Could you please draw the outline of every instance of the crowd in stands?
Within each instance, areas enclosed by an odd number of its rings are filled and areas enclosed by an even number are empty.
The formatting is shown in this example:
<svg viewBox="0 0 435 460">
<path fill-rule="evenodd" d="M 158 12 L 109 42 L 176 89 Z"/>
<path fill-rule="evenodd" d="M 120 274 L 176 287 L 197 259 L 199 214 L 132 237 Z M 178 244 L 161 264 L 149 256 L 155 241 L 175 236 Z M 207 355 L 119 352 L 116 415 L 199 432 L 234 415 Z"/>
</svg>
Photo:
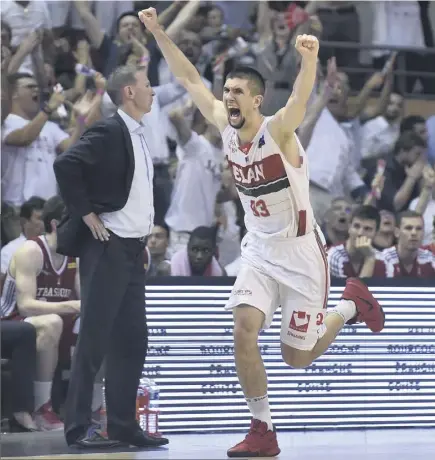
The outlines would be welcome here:
<svg viewBox="0 0 435 460">
<path fill-rule="evenodd" d="M 24 242 L 47 231 L 46 206 L 58 192 L 52 165 L 56 156 L 74 143 L 93 122 L 116 113 L 116 107 L 106 89 L 106 81 L 116 67 L 127 64 L 146 66 L 155 94 L 152 111 L 145 116 L 145 135 L 154 166 L 155 225 L 146 243 L 146 276 L 236 276 L 240 265 L 240 245 L 246 231 L 241 207 L 230 169 L 226 162 L 219 133 L 202 116 L 179 83 L 170 72 L 153 39 L 138 20 L 137 11 L 148 6 L 156 6 L 162 26 L 200 73 L 204 82 L 221 100 L 225 75 L 239 64 L 257 68 L 266 79 L 266 93 L 262 109 L 268 117 L 285 105 L 298 72 L 299 59 L 293 45 L 297 34 L 312 33 L 321 39 L 317 82 L 304 120 L 297 133 L 310 161 L 310 196 L 316 218 L 326 237 L 331 275 L 335 277 L 417 277 L 435 280 L 435 101 L 432 113 L 420 112 L 418 98 L 430 100 L 435 93 L 435 70 L 434 25 L 430 20 L 430 2 L 270 2 L 176 1 L 172 2 L 7 0 L 1 2 L 1 160 L 2 233 L 1 274 L 3 283 L 14 255 Z M 35 422 L 29 420 L 32 405 L 15 405 L 15 420 L 29 429 L 58 429 L 59 421 L 51 411 Z M 365 52 L 345 45 L 363 42 L 379 47 Z M 37 394 L 42 406 L 49 401 L 46 386 Z M 27 356 L 36 354 L 29 341 Z M 11 357 L 15 349 L 8 347 Z"/>
</svg>

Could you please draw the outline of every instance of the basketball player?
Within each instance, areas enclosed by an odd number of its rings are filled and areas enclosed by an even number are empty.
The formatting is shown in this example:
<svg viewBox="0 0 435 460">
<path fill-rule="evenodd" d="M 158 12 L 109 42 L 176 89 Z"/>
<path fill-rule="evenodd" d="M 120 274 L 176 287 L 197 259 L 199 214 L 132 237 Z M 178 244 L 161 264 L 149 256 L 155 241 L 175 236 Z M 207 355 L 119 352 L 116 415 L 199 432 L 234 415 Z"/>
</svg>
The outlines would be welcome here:
<svg viewBox="0 0 435 460">
<path fill-rule="evenodd" d="M 249 433 L 244 440 L 228 451 L 229 457 L 275 456 L 280 453 L 270 411 L 267 394 L 267 378 L 257 343 L 260 329 L 269 327 L 274 312 L 280 304 L 282 308 L 281 347 L 284 362 L 295 368 L 304 368 L 324 353 L 346 323 L 365 322 L 373 332 L 382 331 L 384 324 L 384 315 L 380 306 L 363 283 L 354 278 L 348 280 L 341 301 L 327 316 L 326 311 L 329 289 L 329 276 L 324 239 L 314 219 L 309 199 L 309 186 L 307 157 L 295 133 L 305 114 L 306 105 L 314 86 L 319 43 L 314 36 L 298 36 L 295 45 L 302 58 L 301 69 L 287 104 L 272 117 L 264 117 L 260 111 L 264 93 L 264 80 L 256 70 L 243 68 L 228 75 L 224 87 L 223 102 L 216 99 L 204 85 L 197 71 L 159 26 L 155 9 L 149 8 L 139 13 L 140 19 L 154 36 L 171 70 L 185 87 L 204 116 L 218 127 L 222 136 L 226 155 L 231 168 L 245 212 L 245 221 L 248 232 L 242 242 L 242 265 L 226 309 L 233 309 L 235 358 L 238 377 L 253 417 Z"/>
<path fill-rule="evenodd" d="M 52 382 L 59 358 L 59 348 L 65 350 L 67 357 L 60 357 L 68 361 L 71 349 L 75 344 L 77 336 L 73 331 L 80 308 L 80 302 L 76 300 L 79 290 L 77 263 L 75 259 L 56 254 L 57 239 L 56 234 L 56 225 L 60 220 L 64 211 L 64 205 L 60 197 L 53 197 L 45 203 L 42 216 L 45 229 L 45 235 L 27 240 L 12 258 L 7 273 L 1 299 L 1 312 L 2 320 L 23 320 L 35 326 L 37 337 L 37 351 L 36 380 L 34 385 L 35 401 L 35 421 L 38 428 L 43 431 L 63 429 L 63 424 L 51 408 L 51 394 Z M 99 407 L 102 402 L 102 386 L 98 384 L 93 388 L 96 396 L 100 395 Z"/>
</svg>

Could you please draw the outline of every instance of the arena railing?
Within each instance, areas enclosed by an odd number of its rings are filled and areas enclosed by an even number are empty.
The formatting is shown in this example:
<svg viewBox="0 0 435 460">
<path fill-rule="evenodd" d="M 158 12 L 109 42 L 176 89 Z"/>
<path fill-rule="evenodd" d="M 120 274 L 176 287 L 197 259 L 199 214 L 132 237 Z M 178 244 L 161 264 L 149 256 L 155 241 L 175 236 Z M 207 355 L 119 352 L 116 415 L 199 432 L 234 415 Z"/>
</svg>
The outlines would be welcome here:
<svg viewBox="0 0 435 460">
<path fill-rule="evenodd" d="M 326 48 L 340 50 L 347 50 L 352 49 L 358 52 L 365 50 L 386 50 L 390 52 L 398 51 L 394 72 L 394 76 L 397 77 L 398 90 L 407 98 L 435 99 L 435 70 L 428 72 L 407 70 L 406 65 L 406 53 L 416 53 L 427 56 L 427 59 L 431 60 L 433 68 L 435 69 L 435 48 L 423 48 L 373 45 L 350 42 L 327 41 L 321 40 L 320 46 Z M 412 77 L 425 78 L 433 80 L 433 90 L 432 94 L 422 93 L 410 93 L 406 91 L 406 77 Z M 370 75 L 379 70 L 369 65 L 362 64 L 358 67 L 340 67 L 341 70 L 349 74 L 366 75 L 368 79 Z"/>
</svg>

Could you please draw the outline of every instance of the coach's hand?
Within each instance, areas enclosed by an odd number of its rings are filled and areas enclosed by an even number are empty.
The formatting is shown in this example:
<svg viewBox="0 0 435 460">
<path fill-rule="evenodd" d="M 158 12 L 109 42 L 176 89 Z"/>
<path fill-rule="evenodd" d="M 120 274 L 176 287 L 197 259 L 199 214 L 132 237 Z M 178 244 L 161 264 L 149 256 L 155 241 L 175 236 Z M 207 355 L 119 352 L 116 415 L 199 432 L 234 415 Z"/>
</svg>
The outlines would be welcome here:
<svg viewBox="0 0 435 460">
<path fill-rule="evenodd" d="M 107 230 L 104 226 L 100 219 L 94 212 L 82 217 L 83 221 L 88 227 L 91 231 L 95 239 L 99 239 L 101 241 L 108 241 L 110 236 L 109 232 Z"/>
<path fill-rule="evenodd" d="M 301 55 L 303 59 L 311 60 L 315 60 L 316 63 L 319 49 L 319 43 L 318 39 L 314 36 L 310 35 L 304 35 L 298 35 L 296 39 L 295 47 Z"/>
<path fill-rule="evenodd" d="M 361 236 L 356 239 L 355 247 L 358 252 L 365 258 L 367 258 L 374 257 L 375 253 L 375 251 L 372 245 L 372 241 L 369 237 Z"/>
<path fill-rule="evenodd" d="M 148 8 L 139 12 L 138 15 L 140 20 L 146 27 L 151 33 L 153 33 L 161 28 L 158 19 L 157 13 L 155 8 Z"/>
</svg>

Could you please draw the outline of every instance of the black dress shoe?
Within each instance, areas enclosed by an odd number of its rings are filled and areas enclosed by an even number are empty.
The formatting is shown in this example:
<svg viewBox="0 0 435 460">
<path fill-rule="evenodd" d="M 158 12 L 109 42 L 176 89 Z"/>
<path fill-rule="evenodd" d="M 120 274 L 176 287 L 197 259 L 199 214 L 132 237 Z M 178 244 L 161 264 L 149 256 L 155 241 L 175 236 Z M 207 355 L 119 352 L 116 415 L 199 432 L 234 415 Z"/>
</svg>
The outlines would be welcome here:
<svg viewBox="0 0 435 460">
<path fill-rule="evenodd" d="M 75 447 L 87 449 L 105 449 L 117 447 L 121 447 L 122 443 L 116 440 L 110 439 L 104 436 L 98 426 L 91 426 L 86 433 L 78 437 L 73 443 L 69 444 L 70 447 Z"/>
<path fill-rule="evenodd" d="M 168 444 L 169 440 L 166 438 L 150 435 L 139 429 L 135 430 L 130 433 L 116 436 L 116 439 L 123 443 L 129 444 L 129 445 L 142 448 L 145 447 L 160 447 Z"/>
</svg>

